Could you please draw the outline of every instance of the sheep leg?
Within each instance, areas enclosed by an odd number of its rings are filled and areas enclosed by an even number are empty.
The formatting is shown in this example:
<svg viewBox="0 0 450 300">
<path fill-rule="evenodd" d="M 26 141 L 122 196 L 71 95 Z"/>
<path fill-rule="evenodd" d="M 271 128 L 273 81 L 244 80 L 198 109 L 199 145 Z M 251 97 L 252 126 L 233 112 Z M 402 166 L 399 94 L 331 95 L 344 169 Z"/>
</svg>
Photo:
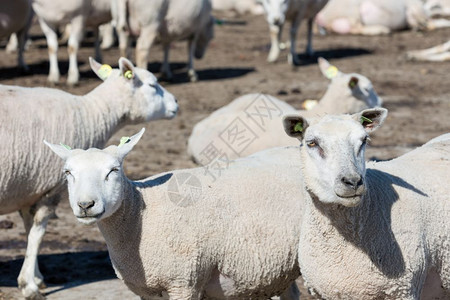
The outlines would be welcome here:
<svg viewBox="0 0 450 300">
<path fill-rule="evenodd" d="M 313 29 L 313 23 L 314 19 L 312 18 L 310 19 L 308 19 L 307 23 L 308 29 L 307 38 L 307 42 L 306 51 L 305 51 L 307 56 L 312 57 L 314 54 L 313 45 L 312 47 Z"/>
<path fill-rule="evenodd" d="M 169 299 L 186 300 L 199 300 L 202 298 L 199 292 L 198 292 L 192 287 L 176 287 L 178 288 L 174 288 L 169 291 L 168 290 Z"/>
<path fill-rule="evenodd" d="M 136 48 L 136 62 L 138 67 L 145 69 L 147 69 L 149 51 L 155 39 L 157 34 L 158 24 L 151 24 L 141 29 L 141 33 L 137 41 Z"/>
<path fill-rule="evenodd" d="M 71 20 L 71 31 L 68 43 L 69 63 L 69 67 L 67 83 L 69 85 L 74 85 L 78 83 L 79 79 L 79 75 L 77 59 L 77 54 L 81 40 L 82 40 L 84 32 L 84 26 L 85 20 L 83 14 L 78 16 Z"/>
<path fill-rule="evenodd" d="M 433 30 L 441 28 L 446 28 L 450 27 L 450 20 L 444 19 L 432 19 L 428 21 L 426 26 L 427 28 L 427 30 Z"/>
<path fill-rule="evenodd" d="M 121 30 L 120 27 L 117 31 L 119 43 L 119 47 L 120 55 L 121 57 L 125 57 L 129 59 L 131 58 L 131 53 L 130 38 L 129 34 L 126 30 L 122 28 Z"/>
<path fill-rule="evenodd" d="M 25 49 L 25 45 L 27 40 L 28 30 L 28 26 L 26 26 L 17 32 L 18 46 L 18 65 L 21 70 L 25 72 L 26 72 L 30 71 L 24 60 L 23 55 Z"/>
<path fill-rule="evenodd" d="M 434 47 L 422 50 L 414 51 L 409 51 L 407 54 L 407 58 L 411 60 L 435 61 L 439 61 L 450 60 L 450 52 L 448 52 L 450 49 L 450 41 L 449 41 L 445 43 Z"/>
<path fill-rule="evenodd" d="M 170 43 L 164 43 L 163 47 L 164 53 L 164 57 L 163 62 L 161 68 L 162 77 L 167 80 L 171 80 L 173 79 L 173 75 L 170 69 L 169 59 L 170 47 Z"/>
<path fill-rule="evenodd" d="M 300 298 L 300 292 L 296 283 L 294 281 L 285 292 L 280 296 L 280 300 L 299 300 Z"/>
<path fill-rule="evenodd" d="M 271 48 L 267 59 L 268 62 L 272 62 L 276 61 L 280 53 L 280 46 L 279 44 L 281 39 L 282 33 L 283 25 L 270 25 L 270 26 Z"/>
<path fill-rule="evenodd" d="M 100 35 L 100 31 L 99 27 L 95 27 L 97 28 L 94 28 L 95 47 L 95 60 L 98 62 L 102 62 L 102 54 L 100 50 L 100 39 L 101 39 Z"/>
<path fill-rule="evenodd" d="M 298 29 L 301 21 L 301 17 L 297 17 L 296 19 L 292 21 L 290 32 L 290 52 L 288 55 L 288 62 L 289 64 L 294 66 L 299 65 L 299 60 L 297 56 L 296 49 L 296 42 Z"/>
<path fill-rule="evenodd" d="M 18 47 L 18 42 L 16 33 L 12 33 L 10 36 L 8 43 L 5 49 L 7 53 L 11 53 L 16 52 L 16 51 Z"/>
<path fill-rule="evenodd" d="M 114 43 L 114 36 L 113 27 L 111 23 L 112 22 L 108 23 L 107 23 L 100 26 L 99 31 L 100 29 L 101 40 L 102 40 L 100 48 L 104 50 L 112 47 Z"/>
<path fill-rule="evenodd" d="M 194 52 L 195 52 L 198 37 L 196 34 L 196 36 L 188 41 L 188 75 L 191 82 L 195 82 L 198 81 L 198 77 L 196 72 L 193 67 Z"/>
<path fill-rule="evenodd" d="M 48 81 L 55 84 L 59 82 L 60 74 L 58 63 L 57 55 L 58 47 L 58 43 L 56 31 L 56 26 L 48 24 L 41 18 L 39 18 L 40 25 L 43 32 L 46 37 L 48 49 L 50 70 L 49 69 Z"/>
</svg>

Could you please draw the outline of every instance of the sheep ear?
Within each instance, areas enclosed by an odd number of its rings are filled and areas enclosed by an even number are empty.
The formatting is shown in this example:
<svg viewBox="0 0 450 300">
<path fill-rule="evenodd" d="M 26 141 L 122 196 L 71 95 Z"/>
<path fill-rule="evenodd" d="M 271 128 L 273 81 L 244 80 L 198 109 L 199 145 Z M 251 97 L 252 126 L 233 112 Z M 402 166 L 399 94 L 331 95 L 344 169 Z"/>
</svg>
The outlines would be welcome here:
<svg viewBox="0 0 450 300">
<path fill-rule="evenodd" d="M 104 81 L 105 80 L 109 77 L 112 71 L 112 67 L 110 65 L 104 64 L 103 65 L 99 63 L 94 59 L 91 57 L 89 57 L 89 61 L 91 68 L 98 77 Z"/>
<path fill-rule="evenodd" d="M 298 115 L 287 115 L 283 117 L 283 124 L 286 134 L 291 137 L 297 138 L 300 140 L 303 138 L 305 130 L 309 125 L 307 121 L 302 117 Z"/>
<path fill-rule="evenodd" d="M 142 128 L 138 133 L 130 137 L 123 137 L 120 142 L 119 146 L 117 146 L 117 155 L 122 161 L 125 157 L 133 148 L 138 142 L 142 136 L 145 131 L 145 128 Z"/>
<path fill-rule="evenodd" d="M 352 116 L 357 122 L 361 123 L 365 130 L 369 133 L 374 131 L 378 129 L 383 123 L 386 118 L 388 113 L 387 109 L 381 108 L 370 108 L 372 109 L 367 109 L 362 111 L 362 112 L 354 114 Z"/>
<path fill-rule="evenodd" d="M 62 144 L 60 145 L 52 144 L 44 140 L 43 142 L 56 154 L 65 161 L 68 159 L 71 154 L 71 150 L 72 151 L 68 146 Z"/>
<path fill-rule="evenodd" d="M 122 56 L 119 60 L 119 66 L 120 72 L 123 77 L 128 80 L 140 81 L 135 71 L 135 67 L 131 61 L 123 57 Z"/>
<path fill-rule="evenodd" d="M 341 74 L 342 74 L 338 69 L 338 68 L 333 65 L 332 65 L 325 59 L 321 57 L 319 57 L 318 60 L 319 67 L 323 75 L 330 80 L 336 77 Z"/>
</svg>

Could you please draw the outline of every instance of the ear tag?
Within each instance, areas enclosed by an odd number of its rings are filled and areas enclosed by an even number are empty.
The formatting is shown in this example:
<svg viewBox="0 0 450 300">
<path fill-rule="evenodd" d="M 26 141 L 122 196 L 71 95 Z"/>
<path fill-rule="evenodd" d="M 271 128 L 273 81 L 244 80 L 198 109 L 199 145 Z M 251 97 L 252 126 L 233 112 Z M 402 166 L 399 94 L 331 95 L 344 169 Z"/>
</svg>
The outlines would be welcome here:
<svg viewBox="0 0 450 300">
<path fill-rule="evenodd" d="M 361 124 L 365 123 L 364 122 L 372 123 L 374 122 L 370 119 L 366 117 L 362 116 L 361 117 Z"/>
<path fill-rule="evenodd" d="M 349 87 L 353 89 L 357 84 L 356 81 L 352 81 L 354 80 L 350 81 L 349 86 Z"/>
<path fill-rule="evenodd" d="M 303 130 L 303 124 L 300 122 L 298 122 L 294 127 L 294 132 L 302 132 Z"/>
<path fill-rule="evenodd" d="M 124 74 L 124 77 L 128 79 L 132 79 L 134 75 L 133 74 L 131 70 L 127 70 Z"/>
<path fill-rule="evenodd" d="M 331 66 L 327 68 L 325 72 L 325 76 L 329 79 L 331 79 L 337 76 L 337 75 L 339 71 L 336 66 Z"/>
<path fill-rule="evenodd" d="M 71 150 L 71 147 L 62 143 L 59 144 L 68 150 Z"/>
<path fill-rule="evenodd" d="M 112 67 L 110 65 L 104 64 L 98 69 L 97 73 L 102 80 L 103 80 L 107 79 L 110 75 L 112 71 Z"/>
<path fill-rule="evenodd" d="M 129 142 L 130 140 L 130 138 L 128 137 L 122 137 L 120 140 L 120 142 L 118 146 L 119 147 Z"/>
</svg>

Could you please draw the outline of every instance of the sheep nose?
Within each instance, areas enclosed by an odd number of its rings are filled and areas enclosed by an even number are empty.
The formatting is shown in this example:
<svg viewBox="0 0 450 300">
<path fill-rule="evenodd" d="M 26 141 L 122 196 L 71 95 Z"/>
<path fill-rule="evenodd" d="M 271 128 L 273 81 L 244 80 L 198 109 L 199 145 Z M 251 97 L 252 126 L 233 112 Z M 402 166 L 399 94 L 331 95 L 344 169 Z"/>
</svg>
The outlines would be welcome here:
<svg viewBox="0 0 450 300">
<path fill-rule="evenodd" d="M 363 183 L 362 177 L 359 175 L 356 175 L 352 176 L 344 176 L 341 178 L 341 182 L 346 186 L 355 190 L 359 188 Z"/>
<path fill-rule="evenodd" d="M 94 200 L 91 200 L 87 201 L 82 201 L 78 202 L 78 205 L 81 209 L 86 210 L 93 207 L 95 205 L 95 201 Z"/>
<path fill-rule="evenodd" d="M 273 24 L 277 26 L 280 26 L 281 25 L 281 21 L 279 17 L 275 17 L 273 21 Z"/>
</svg>

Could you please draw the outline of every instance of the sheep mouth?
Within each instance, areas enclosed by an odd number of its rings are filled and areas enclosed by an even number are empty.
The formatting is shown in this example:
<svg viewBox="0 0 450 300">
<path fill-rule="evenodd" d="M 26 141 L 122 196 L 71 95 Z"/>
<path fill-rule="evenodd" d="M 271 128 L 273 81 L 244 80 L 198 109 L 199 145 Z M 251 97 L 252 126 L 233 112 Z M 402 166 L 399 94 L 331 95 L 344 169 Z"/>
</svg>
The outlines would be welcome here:
<svg viewBox="0 0 450 300">
<path fill-rule="evenodd" d="M 336 193 L 337 198 L 338 196 L 338 200 L 337 202 L 342 205 L 348 207 L 354 207 L 358 206 L 361 201 L 362 197 L 363 196 L 357 193 L 353 195 L 342 195 L 342 196 Z"/>
<path fill-rule="evenodd" d="M 87 215 L 89 214 L 80 215 L 76 216 L 79 222 L 87 224 L 91 224 L 98 220 L 102 217 L 105 212 L 106 211 L 101 211 L 103 212 L 93 215 Z"/>
</svg>

